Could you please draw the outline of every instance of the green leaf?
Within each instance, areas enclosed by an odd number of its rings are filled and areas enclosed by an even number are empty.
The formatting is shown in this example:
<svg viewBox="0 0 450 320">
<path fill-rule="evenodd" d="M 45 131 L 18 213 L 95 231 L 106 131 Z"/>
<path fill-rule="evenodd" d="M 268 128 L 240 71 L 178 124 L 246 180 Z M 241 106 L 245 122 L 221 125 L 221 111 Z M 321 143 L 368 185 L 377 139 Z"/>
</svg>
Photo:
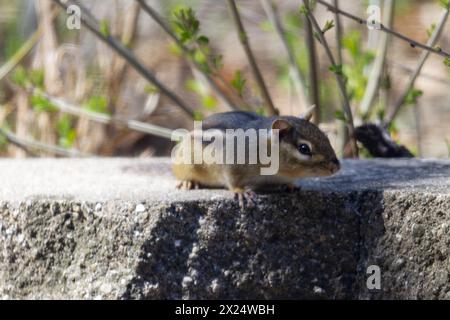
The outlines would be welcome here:
<svg viewBox="0 0 450 320">
<path fill-rule="evenodd" d="M 259 25 L 259 27 L 262 31 L 267 32 L 271 32 L 275 31 L 275 30 L 272 23 L 268 20 L 263 20 Z"/>
<path fill-rule="evenodd" d="M 301 5 L 299 9 L 300 13 L 306 15 L 307 15 L 309 11 L 307 7 L 305 5 Z"/>
<path fill-rule="evenodd" d="M 89 111 L 98 113 L 107 114 L 109 113 L 108 106 L 108 100 L 106 97 L 102 96 L 92 96 L 84 105 L 84 109 L 88 110 Z"/>
<path fill-rule="evenodd" d="M 344 112 L 341 110 L 337 110 L 335 113 L 335 118 L 341 121 L 346 122 L 347 122 L 347 119 Z"/>
<path fill-rule="evenodd" d="M 197 121 L 202 121 L 204 119 L 204 115 L 201 111 L 195 110 L 194 113 L 194 120 Z"/>
<path fill-rule="evenodd" d="M 397 126 L 397 125 L 396 121 L 392 121 L 389 127 L 387 128 L 391 136 L 394 137 L 398 136 L 399 130 Z"/>
<path fill-rule="evenodd" d="M 413 105 L 417 103 L 419 96 L 420 98 L 423 94 L 423 91 L 415 89 L 411 89 L 408 93 L 408 94 L 405 100 L 405 103 L 409 105 Z"/>
<path fill-rule="evenodd" d="M 169 43 L 169 51 L 175 55 L 177 56 L 181 56 L 182 52 L 183 53 L 180 47 L 175 43 L 171 43 L 170 45 Z"/>
<path fill-rule="evenodd" d="M 265 107 L 264 106 L 260 106 L 258 107 L 257 107 L 255 112 L 259 115 L 262 116 L 267 116 L 267 111 Z"/>
<path fill-rule="evenodd" d="M 42 112 L 55 112 L 58 110 L 48 99 L 43 96 L 39 94 L 33 94 L 30 99 L 31 104 L 33 107 L 34 111 L 39 113 Z"/>
<path fill-rule="evenodd" d="M 243 78 L 242 73 L 240 70 L 237 70 L 234 75 L 234 77 L 231 81 L 231 85 L 235 88 L 239 95 L 240 96 L 242 97 L 244 89 L 245 89 L 246 80 Z"/>
<path fill-rule="evenodd" d="M 444 64 L 448 67 L 450 67 L 450 59 L 449 58 L 445 58 L 444 60 Z"/>
<path fill-rule="evenodd" d="M 445 9 L 450 10 L 450 0 L 440 0 L 441 7 L 442 5 Z"/>
<path fill-rule="evenodd" d="M 434 22 L 426 31 L 428 36 L 431 37 L 433 34 L 436 28 L 436 24 Z"/>
<path fill-rule="evenodd" d="M 211 56 L 210 57 L 211 62 L 217 71 L 223 68 L 223 56 L 221 55 L 213 55 Z"/>
<path fill-rule="evenodd" d="M 343 70 L 343 66 L 341 65 L 333 65 L 329 67 L 329 70 L 334 73 L 338 75 L 344 75 Z"/>
<path fill-rule="evenodd" d="M 186 81 L 186 89 L 197 94 L 200 98 L 202 105 L 205 109 L 212 110 L 216 110 L 217 104 L 217 100 L 211 95 L 207 93 L 199 82 L 193 78 L 191 78 Z"/>
<path fill-rule="evenodd" d="M 205 46 L 209 44 L 209 38 L 206 38 L 208 37 L 201 35 L 203 36 L 199 36 L 197 39 L 197 42 L 201 45 L 205 45 Z"/>
<path fill-rule="evenodd" d="M 194 61 L 201 66 L 203 71 L 209 74 L 211 71 L 208 65 L 207 60 L 208 59 L 203 52 L 199 50 L 195 50 L 195 51 L 192 58 L 193 58 Z"/>
<path fill-rule="evenodd" d="M 304 5 L 304 4 L 300 6 L 300 13 L 307 15 L 309 12 L 309 10 L 313 10 L 314 10 L 314 9 L 316 5 L 316 1 L 315 0 L 311 0 L 313 1 L 310 1 L 309 5 L 309 9 Z"/>
<path fill-rule="evenodd" d="M 45 79 L 44 70 L 40 69 L 35 69 L 31 71 L 29 75 L 30 80 L 33 85 L 38 88 L 44 88 L 44 81 Z"/>
<path fill-rule="evenodd" d="M 284 23 L 286 27 L 286 31 L 300 29 L 304 28 L 304 22 L 305 20 L 299 17 L 298 13 L 294 11 L 287 11 L 284 16 Z"/>
<path fill-rule="evenodd" d="M 8 140 L 4 135 L 0 133 L 0 151 L 5 151 L 7 146 L 8 146 Z"/>
<path fill-rule="evenodd" d="M 14 71 L 11 78 L 14 83 L 19 86 L 24 87 L 26 86 L 29 81 L 32 85 L 38 88 L 43 88 L 44 86 L 44 71 L 41 69 L 35 69 L 28 72 L 21 66 L 18 66 Z"/>
<path fill-rule="evenodd" d="M 209 95 L 206 95 L 201 98 L 202 103 L 203 107 L 207 108 L 206 109 L 214 111 L 216 109 L 217 105 L 217 101 L 213 96 Z"/>
<path fill-rule="evenodd" d="M 145 92 L 149 94 L 156 94 L 160 92 L 160 89 L 157 87 L 153 85 L 146 85 L 144 89 Z"/>
<path fill-rule="evenodd" d="M 343 38 L 342 43 L 343 48 L 349 53 L 349 59 L 343 67 L 343 72 L 345 76 L 348 93 L 352 98 L 354 100 L 358 102 L 363 99 L 368 81 L 365 70 L 373 61 L 375 57 L 375 52 L 364 50 L 364 45 L 362 39 L 361 32 L 356 30 L 348 32 Z"/>
<path fill-rule="evenodd" d="M 313 35 L 319 43 L 322 43 L 321 36 L 319 32 L 314 31 L 313 34 Z"/>
<path fill-rule="evenodd" d="M 325 34 L 325 33 L 333 28 L 334 28 L 335 24 L 334 26 L 334 21 L 332 20 L 327 20 L 325 25 L 322 29 L 322 33 Z"/>
<path fill-rule="evenodd" d="M 179 36 L 180 40 L 184 43 L 197 40 L 199 39 L 198 34 L 200 26 L 200 22 L 196 17 L 194 10 L 190 8 L 181 7 L 173 11 L 173 19 L 172 24 L 173 22 L 175 32 Z M 204 37 L 199 41 L 204 41 L 208 38 Z"/>
<path fill-rule="evenodd" d="M 100 23 L 99 29 L 101 34 L 105 37 L 109 37 L 110 36 L 110 32 L 109 21 L 104 19 L 105 20 L 101 20 Z"/>
<path fill-rule="evenodd" d="M 67 148 L 71 148 L 73 145 L 76 139 L 76 131 L 73 127 L 72 122 L 72 118 L 68 115 L 63 115 L 58 121 L 56 125 L 56 129 L 59 137 L 58 142 L 58 144 L 62 147 Z"/>
<path fill-rule="evenodd" d="M 195 79 L 191 78 L 186 81 L 186 86 L 187 90 L 191 91 L 192 92 L 196 93 L 200 95 L 202 90 L 200 85 Z"/>
<path fill-rule="evenodd" d="M 361 47 L 362 49 L 361 42 L 361 34 L 358 30 L 353 30 L 343 37 L 342 42 L 343 47 L 347 50 L 348 50 L 353 59 L 357 59 L 358 57 L 361 53 Z"/>
<path fill-rule="evenodd" d="M 385 119 L 386 112 L 384 108 L 380 107 L 377 111 L 376 116 L 377 114 L 377 119 L 381 122 L 382 122 L 384 118 Z"/>
<path fill-rule="evenodd" d="M 19 86 L 24 87 L 26 86 L 28 76 L 26 71 L 25 70 L 22 66 L 18 66 L 14 71 L 11 78 L 14 83 Z"/>
</svg>

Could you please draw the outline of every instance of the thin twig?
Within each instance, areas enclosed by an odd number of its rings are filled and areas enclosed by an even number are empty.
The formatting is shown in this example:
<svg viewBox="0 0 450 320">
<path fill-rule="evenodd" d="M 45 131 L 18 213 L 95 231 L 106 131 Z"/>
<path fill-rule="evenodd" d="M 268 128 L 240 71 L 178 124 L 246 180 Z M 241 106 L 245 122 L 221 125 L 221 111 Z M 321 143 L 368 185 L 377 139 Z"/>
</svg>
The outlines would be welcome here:
<svg viewBox="0 0 450 320">
<path fill-rule="evenodd" d="M 431 73 L 424 72 L 422 71 L 419 75 L 419 77 L 427 79 L 432 81 L 441 83 L 446 85 L 450 84 L 450 78 L 448 78 L 437 76 Z M 411 74 L 415 72 L 415 68 L 395 61 L 390 61 L 388 58 L 387 64 L 392 67 L 400 69 L 407 73 Z"/>
<path fill-rule="evenodd" d="M 382 24 L 380 24 L 380 30 L 389 34 L 406 42 L 408 42 L 411 47 L 416 48 L 416 47 L 441 56 L 450 59 L 450 53 L 445 51 L 440 48 L 433 48 L 433 46 L 423 44 L 404 35 L 390 28 L 389 28 Z M 364 19 L 342 10 L 333 6 L 326 2 L 322 0 L 317 0 L 317 2 L 326 7 L 331 11 L 340 14 L 357 22 L 360 24 L 368 24 L 367 20 Z"/>
<path fill-rule="evenodd" d="M 282 24 L 276 4 L 271 0 L 261 0 L 262 5 L 269 19 L 274 27 L 277 34 L 279 36 L 288 56 L 290 64 L 290 72 L 293 83 L 299 99 L 301 104 L 307 109 L 311 104 L 306 94 L 305 89 L 305 81 L 300 69 L 293 49 L 289 43 L 286 36 L 285 30 Z"/>
<path fill-rule="evenodd" d="M 388 46 L 389 40 L 389 33 L 383 33 L 379 42 L 376 58 L 373 64 L 371 72 L 368 78 L 368 83 L 365 91 L 364 96 L 360 105 L 360 110 L 363 115 L 363 119 L 368 119 L 370 115 L 372 106 L 379 88 L 381 80 L 385 66 Z M 383 15 L 385 19 L 384 23 L 389 29 L 391 26 L 393 21 L 394 13 L 394 0 L 385 0 L 384 5 L 384 11 Z"/>
<path fill-rule="evenodd" d="M 386 61 L 386 65 L 393 68 L 400 69 L 407 73 L 411 74 L 415 71 L 415 67 L 412 67 L 402 63 L 395 61 L 391 59 L 387 58 Z M 422 71 L 418 76 L 419 77 L 428 79 L 432 81 L 439 82 L 445 84 L 449 84 L 450 82 L 450 78 L 441 77 L 436 75 L 429 72 Z M 335 49 L 335 45 L 329 44 L 330 48 Z"/>
<path fill-rule="evenodd" d="M 343 62 L 342 49 L 342 27 L 341 20 L 339 14 L 335 13 L 335 30 L 337 49 L 337 63 L 341 66 Z M 339 9 L 339 0 L 333 0 L 334 6 Z"/>
<path fill-rule="evenodd" d="M 6 141 L 12 145 L 13 145 L 27 154 L 34 157 L 37 157 L 38 155 L 37 153 L 33 152 L 26 147 L 23 143 L 19 143 L 18 140 L 23 140 L 11 132 L 0 127 L 0 136 L 7 140 Z"/>
<path fill-rule="evenodd" d="M 123 58 L 129 62 L 129 64 L 145 78 L 154 85 L 192 118 L 194 118 L 194 114 L 193 110 L 184 100 L 158 80 L 154 73 L 144 66 L 132 52 L 123 45 L 120 41 L 108 34 L 104 34 L 99 30 L 98 23 L 93 24 L 94 20 L 90 18 L 86 19 L 83 13 L 80 18 L 83 25 L 84 25 L 98 38 L 111 48 Z M 56 0 L 52 0 L 67 11 L 70 1 Z"/>
<path fill-rule="evenodd" d="M 88 157 L 92 155 L 85 154 L 73 149 L 66 149 L 56 146 L 47 144 L 37 141 L 29 139 L 20 138 L 12 132 L 4 128 L 0 128 L 0 135 L 3 135 L 8 141 L 10 143 L 31 154 L 36 156 L 36 154 L 30 150 L 38 150 L 54 154 L 65 157 Z"/>
<path fill-rule="evenodd" d="M 308 54 L 309 74 L 309 95 L 312 102 L 316 107 L 314 111 L 314 115 L 313 119 L 316 124 L 320 123 L 320 119 L 321 115 L 320 111 L 321 109 L 320 92 L 319 73 L 319 62 L 317 58 L 317 51 L 312 24 L 307 17 L 305 23 L 306 34 L 306 38 Z"/>
<path fill-rule="evenodd" d="M 355 129 L 354 128 L 353 116 L 347 92 L 345 81 L 342 72 L 335 71 L 335 73 L 343 102 L 344 112 L 345 112 L 346 120 L 350 141 L 353 156 L 358 158 L 358 149 L 354 133 Z M 329 59 L 332 66 L 337 67 L 336 61 L 325 37 L 317 21 L 311 11 L 308 0 L 303 0 L 306 8 L 306 13 L 308 18 L 316 32 L 325 51 Z"/>
<path fill-rule="evenodd" d="M 181 42 L 171 28 L 165 21 L 163 17 L 155 10 L 143 0 L 137 0 L 144 11 L 153 18 L 153 19 L 169 36 L 190 60 L 190 65 L 194 67 L 197 71 L 203 74 L 205 79 L 209 86 L 220 99 L 224 102 L 229 109 L 233 110 L 237 109 L 234 103 L 219 87 L 216 83 L 204 70 L 201 66 L 193 57 L 191 50 Z M 241 107 L 245 107 L 245 103 L 240 98 L 239 102 Z M 224 79 L 220 77 L 221 82 L 226 84 L 227 83 Z M 209 64 L 208 67 L 212 67 Z"/>
<path fill-rule="evenodd" d="M 50 95 L 37 88 L 29 86 L 29 91 L 34 94 L 42 96 L 46 99 L 59 110 L 62 112 L 76 116 L 85 118 L 99 123 L 116 125 L 120 126 L 124 126 L 132 130 L 141 132 L 168 139 L 171 139 L 172 135 L 172 130 L 162 127 L 139 121 L 120 118 L 121 117 L 114 117 L 103 113 L 93 112 L 71 104 L 59 98 Z"/>
<path fill-rule="evenodd" d="M 424 51 L 421 55 L 414 71 L 411 75 L 400 97 L 386 118 L 384 122 L 387 127 L 391 125 L 393 121 L 403 105 L 407 97 L 411 90 L 414 86 L 415 82 L 423 67 L 426 61 L 430 55 L 430 51 Z M 446 8 L 443 13 L 430 38 L 427 45 L 434 46 L 437 42 L 442 33 L 447 21 L 450 14 L 450 9 Z"/>
<path fill-rule="evenodd" d="M 335 24 L 336 50 L 337 54 L 337 61 L 338 65 L 343 65 L 343 61 L 342 38 L 342 26 L 341 19 L 339 14 L 336 13 L 334 14 Z M 339 152 L 343 155 L 345 154 L 345 150 L 347 146 L 349 141 L 349 137 L 348 133 L 347 126 L 343 121 L 339 125 L 339 132 L 341 133 L 338 137 Z M 339 9 L 339 0 L 333 0 L 334 6 Z"/>
<path fill-rule="evenodd" d="M 270 115 L 276 115 L 280 113 L 275 107 L 273 103 L 266 85 L 257 63 L 255 57 L 249 44 L 248 37 L 239 14 L 238 9 L 234 0 L 227 0 L 233 19 L 235 25 L 238 32 L 238 37 L 242 45 L 250 64 L 251 69 L 254 77 L 259 87 L 265 103 L 268 109 Z"/>
<path fill-rule="evenodd" d="M 0 81 L 13 70 L 27 54 L 31 51 L 38 41 L 42 34 L 42 30 L 40 29 L 34 32 L 12 57 L 4 64 L 0 68 Z"/>
<path fill-rule="evenodd" d="M 14 54 L 5 64 L 0 67 L 0 81 L 19 65 L 19 64 L 31 51 L 40 39 L 42 35 L 42 26 L 41 24 L 37 31 L 34 32 L 19 49 Z M 26 113 L 27 105 L 20 104 L 20 93 L 18 97 L 19 106 L 18 113 L 25 111 Z M 27 126 L 25 125 L 20 126 L 22 124 L 19 120 L 17 123 L 18 125 L 16 129 L 20 129 L 21 128 L 26 130 Z M 24 156 L 26 155 L 19 151 L 19 150 L 15 152 L 17 156 Z M 25 152 L 27 152 L 26 149 L 16 144 L 19 148 Z M 30 152 L 27 153 L 31 154 Z"/>
</svg>

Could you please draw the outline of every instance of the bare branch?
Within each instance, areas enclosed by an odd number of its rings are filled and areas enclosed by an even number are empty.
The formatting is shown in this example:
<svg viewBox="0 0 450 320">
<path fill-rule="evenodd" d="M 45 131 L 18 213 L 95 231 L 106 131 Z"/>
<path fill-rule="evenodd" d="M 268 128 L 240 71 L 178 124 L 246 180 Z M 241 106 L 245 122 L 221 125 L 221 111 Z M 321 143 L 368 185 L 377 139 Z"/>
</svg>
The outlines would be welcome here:
<svg viewBox="0 0 450 320">
<path fill-rule="evenodd" d="M 43 143 L 38 141 L 27 139 L 20 138 L 10 131 L 6 129 L 0 127 L 0 135 L 3 135 L 10 143 L 31 154 L 36 155 L 32 150 L 37 150 L 46 152 L 54 154 L 65 157 L 85 157 L 92 156 L 80 152 L 76 150 L 72 149 L 68 150 L 60 147 Z"/>
<path fill-rule="evenodd" d="M 308 53 L 309 73 L 310 95 L 312 102 L 316 107 L 314 111 L 314 117 L 313 119 L 316 124 L 320 123 L 321 118 L 320 109 L 321 111 L 320 94 L 319 71 L 319 62 L 317 58 L 317 51 L 316 44 L 314 38 L 314 33 L 312 25 L 307 17 L 305 22 L 306 36 L 307 45 Z"/>
<path fill-rule="evenodd" d="M 337 61 L 338 65 L 342 65 L 343 63 L 342 35 L 342 28 L 341 19 L 339 14 L 335 13 L 334 15 L 335 25 L 336 48 L 337 56 Z M 340 123 L 338 129 L 340 134 L 338 134 L 338 144 L 339 150 L 343 156 L 344 155 L 349 141 L 349 137 L 347 127 L 345 123 Z M 334 6 L 339 9 L 339 0 L 333 0 Z"/>
<path fill-rule="evenodd" d="M 39 40 L 42 34 L 42 30 L 38 29 L 37 31 L 33 33 L 14 55 L 4 64 L 0 68 L 0 81 L 14 69 L 33 48 Z"/>
<path fill-rule="evenodd" d="M 271 0 L 261 0 L 264 9 L 269 19 L 274 27 L 276 32 L 280 38 L 288 56 L 290 64 L 290 72 L 293 83 L 301 104 L 303 104 L 305 108 L 308 108 L 311 104 L 306 94 L 305 89 L 305 81 L 298 64 L 293 49 L 289 43 L 287 39 L 285 31 L 280 18 L 278 10 L 275 3 Z"/>
<path fill-rule="evenodd" d="M 421 71 L 426 61 L 430 55 L 430 51 L 424 51 L 421 55 L 414 71 L 411 75 L 400 97 L 388 115 L 385 120 L 385 124 L 388 128 L 390 126 L 403 105 L 409 93 L 414 86 L 415 82 Z M 440 19 L 433 32 L 427 44 L 427 45 L 432 46 L 436 44 L 438 40 L 441 35 L 450 13 L 450 11 L 447 7 L 442 14 Z"/>
<path fill-rule="evenodd" d="M 277 115 L 279 112 L 275 107 L 270 96 L 269 92 L 265 83 L 262 75 L 260 71 L 254 55 L 248 41 L 248 36 L 245 30 L 241 19 L 239 13 L 238 9 L 234 0 L 227 0 L 233 19 L 235 25 L 238 32 L 238 37 L 242 45 L 250 64 L 253 75 L 259 87 L 265 103 L 268 109 L 270 115 Z"/>
<path fill-rule="evenodd" d="M 337 63 L 341 66 L 343 62 L 342 49 L 342 26 L 339 14 L 335 13 L 335 32 L 336 36 L 337 52 Z M 334 6 L 339 9 L 339 0 L 333 0 Z"/>
<path fill-rule="evenodd" d="M 158 80 L 156 76 L 138 60 L 138 58 L 119 41 L 115 38 L 108 34 L 103 34 L 100 30 L 97 21 L 95 21 L 91 15 L 86 15 L 90 18 L 86 18 L 83 13 L 80 18 L 82 23 L 98 38 L 111 48 L 123 58 L 128 61 L 131 66 L 150 82 L 155 85 L 158 89 L 189 115 L 194 119 L 194 113 L 192 108 L 186 104 L 186 102 L 175 93 Z M 70 1 L 56 0 L 52 0 L 67 11 Z"/>
<path fill-rule="evenodd" d="M 441 83 L 446 85 L 450 84 L 450 78 L 441 77 L 433 74 L 422 71 L 419 75 L 421 77 L 432 81 Z M 392 61 L 388 59 L 387 63 L 389 66 L 403 70 L 403 72 L 411 74 L 415 72 L 415 68 L 395 61 Z"/>
<path fill-rule="evenodd" d="M 440 48 L 438 49 L 431 47 L 433 46 L 425 45 L 406 36 L 390 28 L 389 28 L 382 24 L 380 24 L 380 30 L 389 34 L 406 42 L 408 42 L 411 47 L 416 48 L 416 47 L 441 56 L 445 58 L 450 58 L 450 54 Z M 326 2 L 322 0 L 317 0 L 317 3 L 319 3 L 326 7 L 331 11 L 340 14 L 357 22 L 360 24 L 367 24 L 367 20 L 364 19 L 342 10 L 333 6 Z"/>
<path fill-rule="evenodd" d="M 168 139 L 171 139 L 172 135 L 172 130 L 162 127 L 134 120 L 125 119 L 118 117 L 113 117 L 104 113 L 93 112 L 71 104 L 57 97 L 52 96 L 35 87 L 30 86 L 29 91 L 34 94 L 41 95 L 59 110 L 62 112 L 76 116 L 83 117 L 95 122 L 120 126 L 124 126 L 130 129 L 152 135 Z"/>
<path fill-rule="evenodd" d="M 372 106 L 379 88 L 381 77 L 382 77 L 386 61 L 387 51 L 389 40 L 389 33 L 383 33 L 379 42 L 376 58 L 373 65 L 370 75 L 368 78 L 368 83 L 360 107 L 360 109 L 364 119 L 367 119 L 370 115 L 371 110 L 371 106 Z M 394 15 L 394 0 L 385 0 L 384 5 L 384 11 L 383 15 L 385 18 L 384 24 L 389 28 L 391 27 Z"/>
<path fill-rule="evenodd" d="M 336 70 L 335 73 L 343 102 L 343 108 L 345 113 L 347 126 L 353 155 L 354 157 L 358 157 L 358 148 L 356 142 L 354 125 L 353 116 L 348 96 L 344 77 L 341 70 L 340 71 Z M 334 57 L 326 39 L 317 21 L 311 11 L 308 0 L 303 0 L 306 8 L 306 13 L 308 18 L 316 32 L 316 33 L 320 40 L 320 42 L 324 48 L 332 67 L 337 67 L 335 58 Z"/>
</svg>

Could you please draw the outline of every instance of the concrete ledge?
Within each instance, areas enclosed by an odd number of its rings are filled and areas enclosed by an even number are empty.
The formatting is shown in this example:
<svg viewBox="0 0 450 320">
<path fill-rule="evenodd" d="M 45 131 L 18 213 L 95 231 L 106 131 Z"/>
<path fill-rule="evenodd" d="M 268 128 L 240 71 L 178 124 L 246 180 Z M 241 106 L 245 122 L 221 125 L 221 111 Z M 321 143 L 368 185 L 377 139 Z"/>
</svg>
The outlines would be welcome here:
<svg viewBox="0 0 450 320">
<path fill-rule="evenodd" d="M 397 160 L 345 161 L 341 173 L 331 178 L 300 181 L 303 190 L 294 194 L 264 194 L 259 196 L 257 208 L 240 213 L 231 193 L 222 190 L 175 191 L 176 182 L 170 173 L 168 159 L 133 160 L 123 159 L 92 159 L 88 160 L 0 160 L 0 298 L 69 298 L 140 299 L 149 298 L 190 299 L 280 298 L 291 299 L 314 298 L 409 298 L 450 299 L 450 161 Z M 382 290 L 369 291 L 366 286 L 366 267 L 374 264 L 381 268 Z"/>
</svg>

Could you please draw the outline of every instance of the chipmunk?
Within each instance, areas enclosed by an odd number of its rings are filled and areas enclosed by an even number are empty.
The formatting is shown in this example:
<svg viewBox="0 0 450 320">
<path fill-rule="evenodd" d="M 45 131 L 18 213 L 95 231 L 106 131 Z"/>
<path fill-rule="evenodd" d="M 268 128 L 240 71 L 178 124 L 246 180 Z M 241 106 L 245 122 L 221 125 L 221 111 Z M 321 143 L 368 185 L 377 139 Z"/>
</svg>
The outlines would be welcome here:
<svg viewBox="0 0 450 320">
<path fill-rule="evenodd" d="M 222 164 L 218 163 L 202 163 L 196 164 L 192 162 L 187 163 L 182 161 L 183 153 L 181 143 L 176 146 L 172 155 L 176 160 L 172 167 L 175 177 L 182 181 L 177 188 L 190 189 L 204 187 L 225 187 L 234 192 L 240 207 L 244 208 L 244 200 L 251 205 L 255 196 L 254 191 L 266 187 L 285 185 L 291 188 L 295 188 L 294 181 L 300 178 L 332 175 L 340 169 L 340 164 L 326 135 L 315 125 L 310 122 L 313 112 L 313 106 L 302 117 L 284 116 L 263 117 L 255 113 L 240 111 L 215 114 L 205 119 L 202 124 L 203 131 L 212 129 L 224 134 L 228 129 L 258 130 L 262 129 L 269 133 L 266 137 L 258 137 L 257 141 L 245 140 L 245 152 L 247 156 L 253 145 L 253 152 L 259 152 L 261 139 L 267 139 L 266 145 L 271 147 L 277 142 L 278 148 L 278 171 L 271 175 L 261 175 L 261 169 L 268 166 L 262 164 L 261 158 L 259 154 L 256 163 L 247 162 L 239 164 L 235 162 Z M 200 149 L 191 148 L 196 137 L 192 135 L 189 138 L 189 151 L 191 156 L 206 151 L 208 147 L 202 140 Z M 227 143 L 227 136 L 225 133 L 225 142 L 216 144 L 226 153 L 230 147 Z M 232 149 L 233 160 L 236 160 L 234 155 L 238 150 Z M 274 139 L 274 132 L 278 132 L 278 139 Z"/>
</svg>

